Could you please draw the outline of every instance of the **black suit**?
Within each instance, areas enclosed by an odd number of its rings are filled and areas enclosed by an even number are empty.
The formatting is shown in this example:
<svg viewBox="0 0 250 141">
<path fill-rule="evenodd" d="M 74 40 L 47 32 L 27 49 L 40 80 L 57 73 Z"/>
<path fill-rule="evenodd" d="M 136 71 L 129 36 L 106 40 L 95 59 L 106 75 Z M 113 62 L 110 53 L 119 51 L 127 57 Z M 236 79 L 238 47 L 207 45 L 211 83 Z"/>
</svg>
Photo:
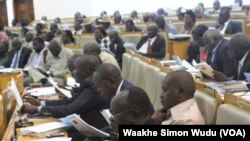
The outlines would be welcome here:
<svg viewBox="0 0 250 141">
<path fill-rule="evenodd" d="M 222 39 L 222 41 L 218 43 L 218 47 L 214 55 L 214 60 L 212 63 L 212 53 L 208 53 L 207 63 L 215 70 L 223 73 L 228 76 L 228 77 L 233 76 L 233 60 L 230 59 L 228 55 L 228 40 L 224 39 Z"/>
<path fill-rule="evenodd" d="M 240 22 L 234 21 L 230 21 L 225 31 L 225 34 L 234 34 L 240 32 L 242 32 L 242 24 Z M 224 29 L 220 26 L 218 26 L 217 29 L 221 30 Z"/>
<path fill-rule="evenodd" d="M 103 101 L 98 92 L 93 82 L 93 76 L 89 76 L 83 80 L 80 85 L 80 87 L 77 94 L 72 97 L 71 99 L 58 101 L 53 101 L 51 102 L 47 101 L 46 104 L 47 106 L 42 107 L 41 112 L 42 113 L 48 113 L 57 118 L 67 116 L 74 113 L 79 114 L 81 118 L 89 124 L 97 128 L 101 128 L 107 125 L 107 123 L 103 117 L 100 112 L 100 110 L 105 109 L 107 108 L 107 104 Z"/>
<path fill-rule="evenodd" d="M 245 59 L 245 60 L 242 67 L 241 67 L 239 75 L 238 74 L 238 69 L 239 61 L 235 61 L 234 66 L 234 75 L 233 79 L 236 80 L 246 80 L 246 76 L 245 78 L 244 73 L 250 73 L 250 52 L 249 52 Z"/>
<path fill-rule="evenodd" d="M 115 44 L 111 43 L 110 43 L 109 47 L 111 52 L 112 52 L 117 56 L 115 57 L 121 69 L 122 65 L 122 58 L 123 54 L 125 51 L 125 49 L 123 45 L 124 43 L 121 39 L 119 42 Z"/>
<path fill-rule="evenodd" d="M 24 47 L 23 47 L 20 53 L 20 55 L 18 64 L 18 68 L 24 68 L 24 67 L 27 63 L 30 55 L 32 51 L 31 50 L 31 49 Z M 4 67 L 8 68 L 11 67 L 12 61 L 14 59 L 15 55 L 16 52 L 13 50 L 12 49 L 9 53 L 8 61 L 4 64 Z"/>
<path fill-rule="evenodd" d="M 161 59 L 165 57 L 166 51 L 166 42 L 164 38 L 159 35 L 157 35 L 157 37 L 155 41 L 154 42 L 151 47 L 152 47 L 152 52 L 150 53 L 146 53 L 142 55 L 152 58 Z M 137 46 L 137 50 L 139 50 L 143 45 L 143 44 L 147 42 L 149 38 L 148 36 L 143 36 L 145 37 L 142 37 Z"/>
</svg>

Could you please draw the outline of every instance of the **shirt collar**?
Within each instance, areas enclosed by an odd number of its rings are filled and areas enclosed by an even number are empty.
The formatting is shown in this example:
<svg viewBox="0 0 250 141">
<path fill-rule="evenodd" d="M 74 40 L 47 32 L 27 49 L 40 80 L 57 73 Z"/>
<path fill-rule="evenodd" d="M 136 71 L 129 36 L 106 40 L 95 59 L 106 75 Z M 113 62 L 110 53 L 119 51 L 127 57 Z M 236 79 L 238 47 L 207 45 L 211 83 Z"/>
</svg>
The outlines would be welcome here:
<svg viewBox="0 0 250 141">
<path fill-rule="evenodd" d="M 212 51 L 213 54 L 215 54 L 217 50 L 221 43 L 222 43 L 223 39 L 222 38 L 214 48 Z"/>
<path fill-rule="evenodd" d="M 239 62 L 240 66 L 243 66 L 244 62 L 246 58 L 249 53 L 249 51 L 245 53 L 245 54 Z"/>
<path fill-rule="evenodd" d="M 117 94 L 121 91 L 121 87 L 123 83 L 124 80 L 123 79 L 120 83 L 118 88 L 117 89 L 116 94 Z"/>
<path fill-rule="evenodd" d="M 175 106 L 170 109 L 171 115 L 173 118 L 174 118 L 183 112 L 187 109 L 195 102 L 194 98 L 192 98 L 190 99 L 185 101 Z"/>
</svg>

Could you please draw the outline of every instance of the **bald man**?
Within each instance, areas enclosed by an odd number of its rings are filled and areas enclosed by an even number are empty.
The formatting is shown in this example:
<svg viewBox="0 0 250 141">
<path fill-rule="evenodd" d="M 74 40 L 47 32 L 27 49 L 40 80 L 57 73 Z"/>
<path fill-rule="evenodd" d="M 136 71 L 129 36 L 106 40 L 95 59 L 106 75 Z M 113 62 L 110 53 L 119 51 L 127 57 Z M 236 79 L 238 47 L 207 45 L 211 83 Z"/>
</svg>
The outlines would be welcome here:
<svg viewBox="0 0 250 141">
<path fill-rule="evenodd" d="M 195 85 L 194 80 L 191 74 L 183 70 L 179 70 L 168 74 L 165 78 L 162 83 L 162 91 L 163 91 L 160 97 L 163 108 L 155 112 L 155 113 L 152 117 L 159 123 L 163 124 L 164 125 L 182 125 L 201 124 L 205 124 L 205 120 L 200 111 L 194 98 L 195 89 Z"/>
<path fill-rule="evenodd" d="M 42 106 L 36 106 L 24 104 L 21 110 L 25 113 L 33 114 L 37 113 L 50 115 L 53 117 L 59 118 L 67 116 L 74 113 L 79 114 L 82 119 L 89 124 L 97 128 L 101 128 L 108 125 L 99 111 L 107 108 L 107 106 L 98 93 L 96 88 L 93 82 L 93 74 L 97 67 L 101 64 L 100 60 L 96 56 L 92 55 L 85 55 L 77 58 L 74 64 L 73 76 L 80 85 L 79 89 L 77 94 L 76 94 L 71 98 L 67 100 L 47 101 Z"/>
<path fill-rule="evenodd" d="M 224 39 L 220 32 L 219 31 L 215 29 L 210 29 L 212 30 L 207 30 L 204 34 L 202 38 L 204 45 L 205 43 L 206 51 L 208 52 L 208 56 L 206 62 L 216 71 L 217 71 L 221 72 L 225 74 L 229 77 L 233 75 L 233 60 L 229 58 L 228 53 L 228 40 Z"/>
<path fill-rule="evenodd" d="M 148 27 L 148 35 L 143 37 L 142 37 L 137 46 L 138 53 L 139 53 L 145 56 L 152 58 L 161 59 L 165 57 L 166 49 L 166 43 L 165 39 L 158 34 L 158 30 L 159 30 L 157 25 L 152 25 Z"/>
<path fill-rule="evenodd" d="M 120 69 L 119 65 L 117 61 L 114 56 L 109 53 L 108 52 L 104 50 L 102 52 L 100 45 L 95 42 L 89 42 L 85 44 L 84 47 L 83 53 L 86 54 L 90 54 L 94 53 L 98 55 L 99 55 L 99 56 L 101 59 L 103 63 L 109 63 L 115 65 L 116 67 Z"/>
</svg>

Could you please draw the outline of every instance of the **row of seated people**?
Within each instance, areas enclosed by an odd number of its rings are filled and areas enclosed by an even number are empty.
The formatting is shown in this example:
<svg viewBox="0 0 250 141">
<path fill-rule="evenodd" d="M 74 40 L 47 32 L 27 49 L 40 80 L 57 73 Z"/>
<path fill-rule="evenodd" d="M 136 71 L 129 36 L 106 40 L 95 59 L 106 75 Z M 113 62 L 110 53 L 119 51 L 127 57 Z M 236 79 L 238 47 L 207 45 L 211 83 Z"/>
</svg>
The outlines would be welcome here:
<svg viewBox="0 0 250 141">
<path fill-rule="evenodd" d="M 101 64 L 100 60 L 96 55 L 89 54 L 79 55 L 72 60 L 73 66 L 72 70 L 72 75 L 80 85 L 77 91 L 72 98 L 54 101 L 39 101 L 33 98 L 25 97 L 26 102 L 30 103 L 32 105 L 26 104 L 22 107 L 22 112 L 32 114 L 36 113 L 50 115 L 54 117 L 63 117 L 75 113 L 80 114 L 81 118 L 91 125 L 100 129 L 104 127 L 108 126 L 106 122 L 99 111 L 106 108 L 110 108 L 110 110 L 113 115 L 114 120 L 120 119 L 115 122 L 117 124 L 170 124 L 205 124 L 205 120 L 201 114 L 193 97 L 195 91 L 195 87 L 193 77 L 188 72 L 182 71 L 178 71 L 168 75 L 163 82 L 163 93 L 161 97 L 163 106 L 164 108 L 154 113 L 154 109 L 153 106 L 144 90 L 139 88 L 135 88 L 133 84 L 122 78 L 121 71 L 115 65 L 107 63 Z M 85 138 L 73 129 L 71 129 L 68 134 L 77 140 Z M 126 117 L 131 114 L 135 117 L 140 117 L 140 120 L 136 121 Z M 117 133 L 117 125 L 114 125 L 115 128 L 112 127 L 111 135 L 113 133 Z M 179 113 L 175 111 L 184 110 L 188 116 L 182 116 L 185 112 Z M 117 118 L 118 115 L 125 119 L 126 122 L 120 123 L 121 118 Z M 110 133 L 110 129 L 102 129 Z M 178 81 L 181 77 L 183 81 Z M 113 127 L 114 122 L 112 120 L 112 125 Z M 126 111 L 127 108 L 131 111 Z M 180 93 L 177 91 L 182 90 Z M 122 113 L 122 116 L 118 113 Z"/>
</svg>

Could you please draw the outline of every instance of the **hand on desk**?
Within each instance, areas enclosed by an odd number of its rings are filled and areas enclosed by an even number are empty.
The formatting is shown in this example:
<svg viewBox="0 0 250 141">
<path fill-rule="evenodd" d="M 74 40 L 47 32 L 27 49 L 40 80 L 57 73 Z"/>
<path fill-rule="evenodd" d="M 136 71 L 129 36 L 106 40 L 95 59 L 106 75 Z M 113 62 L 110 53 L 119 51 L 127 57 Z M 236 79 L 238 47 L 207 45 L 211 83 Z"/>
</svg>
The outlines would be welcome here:
<svg viewBox="0 0 250 141">
<path fill-rule="evenodd" d="M 24 101 L 29 103 L 35 106 L 40 106 L 40 101 L 39 100 L 34 98 L 31 96 L 26 96 L 25 98 L 24 96 Z"/>
<path fill-rule="evenodd" d="M 226 75 L 221 72 L 217 71 L 213 71 L 214 75 L 214 79 L 219 82 L 226 81 L 230 80 L 229 79 Z"/>
<path fill-rule="evenodd" d="M 24 104 L 21 109 L 22 114 L 23 113 L 34 114 L 38 113 L 38 107 L 36 106 L 25 104 Z"/>
</svg>

